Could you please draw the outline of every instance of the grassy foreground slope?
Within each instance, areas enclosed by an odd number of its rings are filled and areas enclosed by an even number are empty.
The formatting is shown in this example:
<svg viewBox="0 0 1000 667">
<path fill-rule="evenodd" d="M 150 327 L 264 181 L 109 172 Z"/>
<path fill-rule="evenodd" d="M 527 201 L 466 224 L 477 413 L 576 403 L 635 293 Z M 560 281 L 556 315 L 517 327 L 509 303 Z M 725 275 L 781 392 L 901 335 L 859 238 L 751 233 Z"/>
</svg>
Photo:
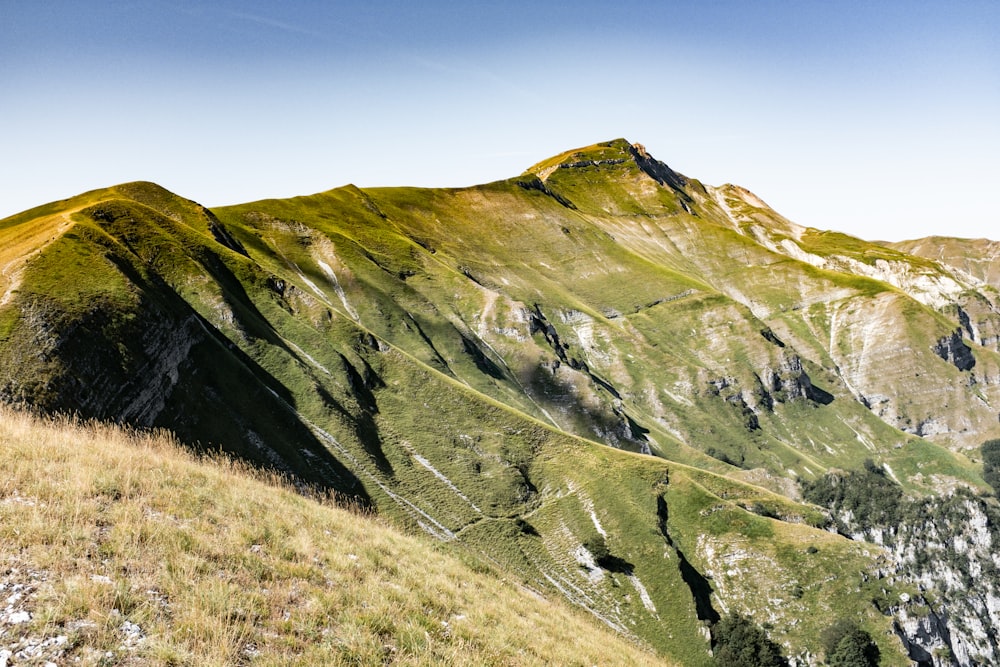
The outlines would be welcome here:
<svg viewBox="0 0 1000 667">
<path fill-rule="evenodd" d="M 276 479 L 231 462 L 194 457 L 167 436 L 138 433 L 107 426 L 38 419 L 3 408 L 0 417 L 0 590 L 7 603 L 0 626 L 0 650 L 14 653 L 15 665 L 27 659 L 88 664 L 216 665 L 233 664 L 465 664 L 469 665 L 576 664 L 670 664 L 566 606 L 499 577 L 471 555 L 463 560 L 429 540 L 404 535 L 383 520 L 300 495 Z"/>
</svg>

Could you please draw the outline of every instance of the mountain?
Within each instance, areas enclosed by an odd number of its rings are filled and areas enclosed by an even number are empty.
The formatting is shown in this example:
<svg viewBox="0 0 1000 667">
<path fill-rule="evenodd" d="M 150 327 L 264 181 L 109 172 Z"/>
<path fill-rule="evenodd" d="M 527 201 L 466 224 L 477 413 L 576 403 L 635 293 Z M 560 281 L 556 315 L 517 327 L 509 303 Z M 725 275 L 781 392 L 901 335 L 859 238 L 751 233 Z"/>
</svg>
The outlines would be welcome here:
<svg viewBox="0 0 1000 667">
<path fill-rule="evenodd" d="M 989 265 L 995 244 L 948 239 L 885 244 L 798 226 L 737 185 L 707 186 L 653 158 L 643 147 L 620 139 L 560 154 L 504 181 L 462 189 L 340 188 L 309 196 L 207 209 L 151 183 L 134 183 L 93 191 L 0 221 L 0 398 L 8 404 L 168 430 L 193 448 L 223 451 L 287 475 L 304 487 L 323 488 L 460 549 L 471 549 L 541 594 L 565 598 L 611 628 L 683 664 L 708 664 L 711 630 L 724 614 L 745 613 L 802 663 L 823 654 L 821 631 L 837 618 L 853 619 L 873 636 L 886 664 L 972 662 L 999 656 L 1000 577 L 987 578 L 975 602 L 963 600 L 964 577 L 990 574 L 992 532 L 973 530 L 994 512 L 978 446 L 1000 435 L 1000 347 L 997 280 Z M 933 522 L 947 505 L 950 518 L 925 536 L 889 520 Z"/>
</svg>

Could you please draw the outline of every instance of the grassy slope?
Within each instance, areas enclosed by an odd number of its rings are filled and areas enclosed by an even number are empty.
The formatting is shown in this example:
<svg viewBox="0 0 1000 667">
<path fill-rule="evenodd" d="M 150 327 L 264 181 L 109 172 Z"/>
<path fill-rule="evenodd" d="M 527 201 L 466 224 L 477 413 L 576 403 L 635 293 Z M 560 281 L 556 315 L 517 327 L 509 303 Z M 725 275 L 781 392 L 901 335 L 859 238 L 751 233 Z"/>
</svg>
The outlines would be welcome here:
<svg viewBox="0 0 1000 667">
<path fill-rule="evenodd" d="M 676 461 L 736 476 L 744 473 L 702 453 L 710 447 L 776 474 L 814 475 L 831 466 L 853 467 L 872 454 L 906 476 L 934 474 L 976 480 L 975 466 L 940 447 L 895 431 L 855 401 L 826 342 L 849 346 L 852 339 L 837 340 L 827 304 L 891 295 L 889 316 L 902 318 L 901 338 L 916 334 L 928 365 L 945 363 L 925 350 L 949 323 L 881 282 L 809 266 L 768 249 L 735 230 L 696 181 L 684 192 L 657 187 L 632 163 L 556 170 L 545 181 L 549 194 L 517 179 L 464 190 L 344 189 L 290 200 L 258 202 L 214 211 L 232 237 L 218 241 L 209 212 L 150 185 L 135 184 L 109 190 L 86 204 L 98 203 L 24 277 L 17 303 L 52 293 L 73 294 L 60 306 L 69 313 L 101 296 L 120 300 L 106 309 L 124 316 L 85 339 L 145 340 L 149 314 L 199 323 L 205 331 L 178 369 L 177 388 L 155 422 L 271 464 L 251 442 L 266 442 L 296 472 L 316 470 L 315 457 L 327 456 L 334 486 L 367 497 L 379 510 L 485 553 L 540 590 L 562 593 L 607 621 L 689 665 L 707 659 L 693 594 L 683 576 L 680 553 L 699 573 L 714 573 L 715 608 L 737 608 L 770 620 L 775 636 L 796 651 L 815 649 L 820 625 L 832 615 L 868 614 L 872 590 L 855 586 L 872 561 L 857 545 L 805 526 L 760 517 L 744 509 L 761 503 L 779 516 L 808 519 L 813 511 L 765 491 L 680 465 L 602 449 L 567 433 L 637 449 L 624 432 L 623 410 L 647 430 L 653 449 Z M 801 356 L 812 379 L 835 397 L 829 406 L 796 399 L 758 410 L 762 428 L 750 433 L 735 399 L 752 401 L 765 372 L 788 361 L 790 352 L 760 334 L 770 324 Z M 610 572 L 589 566 L 579 549 L 601 526 L 614 555 L 632 567 Z M 551 342 L 526 319 L 536 304 L 560 339 L 566 357 L 587 363 L 592 373 L 560 363 Z M 8 351 L 31 333 L 22 312 L 5 333 Z M 866 620 L 889 654 L 898 655 L 882 618 Z M 157 375 L 107 352 L 124 377 Z M 52 378 L 67 377 L 68 370 L 42 365 Z M 77 267 L 64 259 L 85 252 Z"/>
<path fill-rule="evenodd" d="M 769 251 L 711 217 L 701 220 L 677 212 L 678 195 L 649 190 L 639 169 L 627 164 L 557 170 L 546 183 L 578 206 L 574 211 L 539 191 L 521 188 L 517 179 L 466 190 L 379 189 L 368 192 L 346 189 L 292 200 L 259 202 L 217 212 L 235 230 L 243 228 L 268 242 L 256 247 L 238 230 L 254 257 L 264 264 L 276 249 L 326 290 L 328 281 L 316 266 L 317 240 L 333 239 L 327 257 L 339 258 L 340 283 L 364 326 L 491 396 L 583 436 L 610 439 L 599 423 L 578 421 L 581 402 L 608 416 L 613 404 L 585 375 L 562 369 L 548 380 L 516 370 L 554 360 L 550 350 L 509 340 L 521 310 L 539 303 L 572 355 L 584 360 L 618 390 L 625 407 L 650 433 L 660 454 L 693 462 L 700 460 L 684 443 L 713 448 L 749 467 L 761 466 L 809 477 L 832 465 L 855 463 L 872 454 L 871 442 L 886 444 L 875 452 L 891 466 L 902 444 L 916 440 L 891 428 L 856 401 L 855 389 L 839 371 L 847 356 L 866 358 L 864 393 L 906 395 L 913 406 L 894 406 L 889 423 L 913 428 L 941 404 L 927 393 L 899 392 L 914 383 L 892 355 L 865 355 L 851 338 L 838 354 L 825 349 L 826 343 L 851 332 L 846 326 L 834 332 L 826 315 L 829 304 L 896 292 L 883 282 L 816 268 Z M 802 428 L 803 412 L 797 404 L 756 411 L 765 428 L 748 435 L 740 412 L 725 401 L 740 393 L 759 391 L 759 378 L 789 356 L 757 335 L 771 324 L 780 327 L 811 366 L 817 384 L 842 401 L 816 410 L 810 420 L 821 428 L 812 434 Z M 901 324 L 892 341 L 914 339 L 912 367 L 934 367 L 949 380 L 956 404 L 971 397 L 963 379 L 930 351 L 930 346 L 954 326 L 924 307 L 902 297 L 878 315 Z M 483 378 L 458 346 L 460 332 L 487 343 L 519 377 Z M 930 472 L 974 481 L 975 473 L 962 457 L 932 456 Z M 415 313 L 437 322 L 433 351 L 406 323 Z M 720 380 L 735 385 L 728 396 L 707 396 L 704 387 Z M 672 386 L 693 397 L 698 409 L 673 399 Z M 764 322 L 731 298 L 770 313 Z M 745 293 L 732 295 L 733 285 L 742 285 Z M 327 293 L 335 310 L 339 299 Z M 380 302 L 372 311 L 373 292 Z"/>
<path fill-rule="evenodd" d="M 699 267 L 693 274 L 753 311 L 749 326 L 725 355 L 713 352 L 708 358 L 746 359 L 753 327 L 771 326 L 811 367 L 810 373 L 822 372 L 821 387 L 844 399 L 832 412 L 853 411 L 843 403 L 868 401 L 883 423 L 871 419 L 866 408 L 850 419 L 853 433 L 839 424 L 843 416 L 818 421 L 829 434 L 817 440 L 814 433 L 797 429 L 794 419 L 779 420 L 763 430 L 789 431 L 797 448 L 812 442 L 805 452 L 824 458 L 823 449 L 833 447 L 839 457 L 862 440 L 878 443 L 912 441 L 912 437 L 894 435 L 886 424 L 913 433 L 922 431 L 936 443 L 957 450 L 970 450 L 998 430 L 990 404 L 998 399 L 994 390 L 983 388 L 997 368 L 996 338 L 988 342 L 996 322 L 981 323 L 986 333 L 975 338 L 986 347 L 973 346 L 978 365 L 972 373 L 959 373 L 932 353 L 931 346 L 957 328 L 961 320 L 952 306 L 940 313 L 916 300 L 934 301 L 934 289 L 950 291 L 957 287 L 947 267 L 858 239 L 804 229 L 786 221 L 750 194 L 731 187 L 716 189 L 716 193 L 743 192 L 740 197 L 726 196 L 726 211 L 693 184 L 687 190 L 700 205 L 693 216 L 661 217 L 642 222 L 626 242 L 649 248 L 655 261 L 665 262 L 680 251 Z M 974 300 L 979 312 L 989 311 L 992 290 L 967 291 L 958 301 L 976 318 L 968 303 Z M 937 471 L 969 480 L 976 476 L 961 454 Z M 610 182 L 609 191 L 628 183 L 628 164 Z M 643 192 L 639 179 L 617 198 Z M 890 464 L 894 452 L 876 447 L 875 451 Z M 823 269 L 788 257 L 803 257 L 826 265 Z M 644 211 L 656 211 L 656 201 L 646 197 Z M 883 274 L 893 285 L 870 278 Z M 856 448 L 853 457 L 865 456 L 862 448 Z M 781 238 L 790 248 L 776 246 Z M 732 327 L 719 338 L 734 334 Z M 791 465 L 802 476 L 802 466 Z M 933 427 L 920 429 L 925 421 Z M 940 435 L 934 432 L 944 422 Z"/>
<path fill-rule="evenodd" d="M 136 434 L 109 427 L 37 420 L 5 409 L 0 414 L 0 560 L 5 583 L 27 583 L 16 609 L 31 613 L 30 623 L 0 628 L 0 648 L 22 649 L 33 641 L 63 635 L 69 641 L 44 648 L 46 658 L 90 664 L 442 664 L 661 664 L 660 660 L 571 609 L 497 577 L 494 568 L 469 555 L 461 560 L 430 541 L 405 535 L 382 520 L 299 495 L 277 480 L 233 463 L 194 458 L 166 436 Z M 144 638 L 139 640 L 126 623 L 136 624 Z"/>
<path fill-rule="evenodd" d="M 865 354 L 864 340 L 847 339 L 845 348 L 832 354 L 822 346 L 851 331 L 847 325 L 836 331 L 820 316 L 831 302 L 866 303 L 861 298 L 896 292 L 888 285 L 871 279 L 820 269 L 770 252 L 716 221 L 707 203 L 703 220 L 677 213 L 677 198 L 648 188 L 649 179 L 627 163 L 615 166 L 562 169 L 550 175 L 546 185 L 580 205 L 569 211 L 551 197 L 532 191 L 527 199 L 509 181 L 467 191 L 381 190 L 370 193 L 390 222 L 434 249 L 438 264 L 467 267 L 486 292 L 520 303 L 542 302 L 561 337 L 617 387 L 630 413 L 652 432 L 661 454 L 694 462 L 697 458 L 676 443 L 676 436 L 705 450 L 709 445 L 746 464 L 808 477 L 824 468 L 872 455 L 869 442 L 886 443 L 876 452 L 891 465 L 900 443 L 915 441 L 878 420 L 856 400 L 855 390 L 838 370 L 848 356 L 866 359 L 864 392 L 906 396 L 911 405 L 897 405 L 888 417 L 890 424 L 911 428 L 941 407 L 926 390 L 949 386 L 955 403 L 972 404 L 965 379 L 930 352 L 931 345 L 955 324 L 904 297 L 877 314 L 894 327 L 893 340 L 913 358 L 901 366 L 895 356 Z M 759 392 L 759 377 L 788 357 L 757 335 L 771 323 L 781 326 L 812 366 L 817 383 L 843 401 L 819 409 L 804 423 L 799 406 L 778 404 L 774 410 L 757 410 L 764 426 L 751 447 L 739 413 L 717 397 L 695 395 L 696 411 L 659 391 L 672 386 L 701 388 L 711 381 L 736 379 L 735 392 Z M 933 473 L 975 479 L 966 461 L 935 456 Z M 937 367 L 930 377 L 947 376 L 947 381 L 913 391 L 914 378 L 899 371 Z M 710 284 L 741 302 L 773 314 L 764 322 L 731 300 L 719 299 Z M 502 353 L 517 347 L 488 334 L 483 337 Z M 997 360 L 984 351 L 980 360 L 988 375 Z M 996 429 L 982 413 L 977 417 L 979 430 Z M 819 424 L 821 438 L 802 429 L 803 423 Z M 576 393 L 587 394 L 577 378 L 567 373 Z M 585 320 L 561 325 L 552 314 Z M 625 313 L 624 320 L 608 321 L 607 313 Z M 441 305 L 442 297 L 425 290 L 428 299 Z M 683 267 L 689 261 L 685 276 L 666 267 Z M 803 304 L 822 304 L 816 315 Z M 796 336 L 804 325 L 811 339 Z M 471 313 L 482 312 L 472 298 Z M 496 330 L 510 326 L 497 318 Z M 461 228 L 458 238 L 446 231 Z M 575 432 L 594 437 L 583 427 Z"/>
</svg>

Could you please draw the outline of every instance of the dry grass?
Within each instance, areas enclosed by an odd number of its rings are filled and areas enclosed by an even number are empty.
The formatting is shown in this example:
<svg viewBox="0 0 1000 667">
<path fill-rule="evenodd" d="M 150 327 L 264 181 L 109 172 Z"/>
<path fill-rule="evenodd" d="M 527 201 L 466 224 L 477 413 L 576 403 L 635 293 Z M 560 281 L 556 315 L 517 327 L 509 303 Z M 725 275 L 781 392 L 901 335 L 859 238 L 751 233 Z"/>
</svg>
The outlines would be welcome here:
<svg viewBox="0 0 1000 667">
<path fill-rule="evenodd" d="M 8 651 L 12 665 L 51 659 L 84 664 L 224 665 L 237 664 L 363 665 L 376 664 L 651 664 L 657 659 L 560 603 L 549 602 L 455 557 L 436 544 L 402 534 L 381 520 L 295 493 L 279 480 L 228 461 L 205 461 L 182 450 L 167 435 L 134 433 L 103 425 L 44 420 L 0 408 L 0 662 Z M 13 624 L 16 613 L 29 612 L 29 621 Z"/>
<path fill-rule="evenodd" d="M 30 223 L 0 229 L 0 306 L 6 303 L 19 285 L 20 275 L 26 262 L 41 251 L 50 242 L 61 235 L 72 224 L 70 217 L 76 210 L 72 210 L 40 218 Z"/>
</svg>

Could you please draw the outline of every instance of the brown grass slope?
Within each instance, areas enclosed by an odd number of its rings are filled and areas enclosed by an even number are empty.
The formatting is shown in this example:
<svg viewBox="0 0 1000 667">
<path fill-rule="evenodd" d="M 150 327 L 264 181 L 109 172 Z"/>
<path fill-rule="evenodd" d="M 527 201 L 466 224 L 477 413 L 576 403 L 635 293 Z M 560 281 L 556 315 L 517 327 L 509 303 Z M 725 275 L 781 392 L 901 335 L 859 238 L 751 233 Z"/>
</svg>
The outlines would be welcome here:
<svg viewBox="0 0 1000 667">
<path fill-rule="evenodd" d="M 448 664 L 483 665 L 562 664 L 664 664 L 661 660 L 559 603 L 502 579 L 472 556 L 464 561 L 430 542 L 404 535 L 382 520 L 338 507 L 328 500 L 303 497 L 278 480 L 229 461 L 195 458 L 165 435 L 137 433 L 109 426 L 39 419 L 5 409 L 0 414 L 0 598 L 0 654 L 15 664 L 42 663 L 186 665 Z"/>
</svg>

